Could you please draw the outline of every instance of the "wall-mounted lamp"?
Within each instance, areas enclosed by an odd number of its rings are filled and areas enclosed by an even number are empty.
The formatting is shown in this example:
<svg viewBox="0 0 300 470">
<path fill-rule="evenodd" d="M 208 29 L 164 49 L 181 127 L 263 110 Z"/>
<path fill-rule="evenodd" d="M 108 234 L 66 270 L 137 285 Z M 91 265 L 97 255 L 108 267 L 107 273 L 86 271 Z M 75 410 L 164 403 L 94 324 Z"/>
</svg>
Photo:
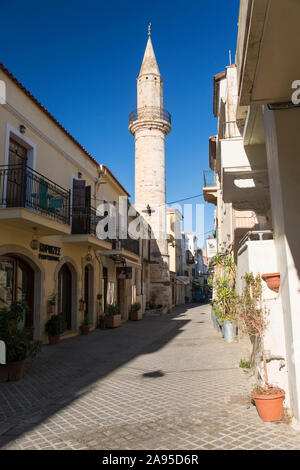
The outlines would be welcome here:
<svg viewBox="0 0 300 470">
<path fill-rule="evenodd" d="M 78 172 L 78 179 L 81 179 L 82 177 L 82 173 L 80 172 Z"/>
<path fill-rule="evenodd" d="M 19 128 L 19 130 L 21 134 L 25 134 L 26 128 L 24 125 L 20 125 Z"/>
<path fill-rule="evenodd" d="M 92 261 L 91 246 L 88 246 L 88 251 L 86 257 L 85 256 L 86 261 L 90 262 L 91 261 Z"/>
<path fill-rule="evenodd" d="M 32 237 L 32 239 L 30 243 L 30 246 L 32 250 L 38 250 L 39 246 L 39 242 L 37 233 L 37 229 L 34 227 L 33 229 L 34 233 Z"/>
</svg>

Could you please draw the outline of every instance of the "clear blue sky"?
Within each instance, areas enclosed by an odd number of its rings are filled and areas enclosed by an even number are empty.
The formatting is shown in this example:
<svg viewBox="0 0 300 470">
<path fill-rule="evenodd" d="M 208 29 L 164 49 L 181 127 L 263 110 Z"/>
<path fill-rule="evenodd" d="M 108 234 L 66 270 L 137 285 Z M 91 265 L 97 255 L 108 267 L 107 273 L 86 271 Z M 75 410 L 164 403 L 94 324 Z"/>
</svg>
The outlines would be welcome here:
<svg viewBox="0 0 300 470">
<path fill-rule="evenodd" d="M 2 0 L 0 38 L 1 49 L 0 60 L 41 102 L 98 161 L 107 165 L 128 190 L 134 201 L 134 139 L 128 131 L 128 115 L 136 106 L 136 81 L 146 44 L 148 21 L 152 22 L 152 40 L 161 74 L 164 80 L 164 107 L 171 112 L 173 127 L 166 144 L 167 202 L 202 193 L 202 170 L 208 167 L 208 137 L 216 133 L 216 121 L 212 113 L 212 77 L 223 70 L 229 64 L 228 53 L 230 48 L 234 59 L 236 44 L 239 1 L 235 0 L 151 0 L 109 0 L 45 0 L 41 2 L 36 0 Z M 213 227 L 213 206 L 205 204 L 205 232 Z M 192 201 L 196 205 L 204 200 L 200 198 Z"/>
</svg>

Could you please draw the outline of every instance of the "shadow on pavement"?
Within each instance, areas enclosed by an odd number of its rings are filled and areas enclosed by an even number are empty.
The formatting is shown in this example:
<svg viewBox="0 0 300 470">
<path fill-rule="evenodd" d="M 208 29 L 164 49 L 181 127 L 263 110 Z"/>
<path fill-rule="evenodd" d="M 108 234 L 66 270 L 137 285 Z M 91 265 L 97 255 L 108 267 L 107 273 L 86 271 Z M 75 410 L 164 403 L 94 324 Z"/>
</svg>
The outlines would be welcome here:
<svg viewBox="0 0 300 470">
<path fill-rule="evenodd" d="M 173 312 L 159 317 L 145 317 L 141 322 L 128 322 L 119 328 L 110 330 L 96 330 L 88 336 L 78 336 L 64 340 L 56 346 L 44 345 L 40 355 L 32 362 L 28 360 L 25 366 L 24 380 L 18 382 L 8 382 L 0 383 L 0 447 L 16 439 L 24 433 L 29 431 L 82 396 L 88 393 L 92 385 L 140 355 L 151 354 L 157 351 L 178 335 L 186 324 L 190 321 L 184 314 L 192 308 L 198 308 L 200 304 L 192 304 L 184 306 L 176 307 Z M 156 378 L 164 375 L 163 371 L 151 371 L 142 375 L 148 378 Z"/>
</svg>

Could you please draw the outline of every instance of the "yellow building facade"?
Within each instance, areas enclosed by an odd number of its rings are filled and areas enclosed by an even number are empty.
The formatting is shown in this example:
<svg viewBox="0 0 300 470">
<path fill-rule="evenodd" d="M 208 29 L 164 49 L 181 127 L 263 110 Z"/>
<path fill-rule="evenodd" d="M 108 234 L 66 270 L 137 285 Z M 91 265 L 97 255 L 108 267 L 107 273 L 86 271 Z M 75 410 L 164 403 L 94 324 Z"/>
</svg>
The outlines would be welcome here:
<svg viewBox="0 0 300 470">
<path fill-rule="evenodd" d="M 107 167 L 99 164 L 24 87 L 0 63 L 0 81 L 5 84 L 5 101 L 0 107 L 0 307 L 9 305 L 12 300 L 25 300 L 30 308 L 25 321 L 26 326 L 34 328 L 34 337 L 47 342 L 45 323 L 53 313 L 62 313 L 67 323 L 65 337 L 77 334 L 84 315 L 88 315 L 92 328 L 96 328 L 99 317 L 107 308 L 108 304 L 119 304 L 122 321 L 127 321 L 132 302 L 139 301 L 144 312 L 149 288 L 146 243 L 135 239 L 118 240 L 118 216 L 116 224 L 116 239 L 100 239 L 97 235 L 97 224 L 108 214 L 97 211 L 99 204 L 107 202 L 118 211 L 120 197 L 127 200 L 129 195 Z"/>
</svg>

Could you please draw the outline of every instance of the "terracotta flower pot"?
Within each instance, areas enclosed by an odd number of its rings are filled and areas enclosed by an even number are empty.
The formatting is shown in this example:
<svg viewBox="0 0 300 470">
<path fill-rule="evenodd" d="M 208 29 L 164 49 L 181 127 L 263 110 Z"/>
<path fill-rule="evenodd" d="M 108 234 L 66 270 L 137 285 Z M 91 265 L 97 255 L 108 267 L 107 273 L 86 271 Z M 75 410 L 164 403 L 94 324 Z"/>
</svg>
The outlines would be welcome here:
<svg viewBox="0 0 300 470">
<path fill-rule="evenodd" d="M 54 345 L 60 342 L 60 337 L 59 335 L 55 335 L 55 336 L 50 335 L 48 336 L 49 340 L 49 344 L 52 345 Z"/>
<path fill-rule="evenodd" d="M 280 284 L 280 273 L 268 273 L 262 275 L 262 279 L 266 282 L 269 289 L 277 293 L 278 293 Z"/>
<path fill-rule="evenodd" d="M 88 335 L 90 330 L 90 325 L 81 325 L 80 328 L 81 334 L 84 335 Z"/>
<path fill-rule="evenodd" d="M 106 327 L 109 328 L 115 328 L 121 325 L 121 315 L 119 314 L 115 315 L 111 315 L 106 318 Z"/>
<path fill-rule="evenodd" d="M 141 320 L 142 318 L 142 313 L 139 311 L 135 311 L 131 310 L 130 315 L 130 320 L 135 321 Z"/>
<path fill-rule="evenodd" d="M 25 358 L 24 360 L 13 362 L 7 364 L 8 370 L 8 380 L 11 381 L 18 381 L 23 378 L 23 374 L 24 370 Z"/>
<path fill-rule="evenodd" d="M 278 393 L 268 394 L 251 393 L 251 397 L 255 400 L 255 404 L 259 415 L 264 422 L 269 422 L 278 421 L 282 419 L 283 415 L 283 402 L 285 395 L 284 390 L 278 388 L 274 388 L 273 391 Z"/>
</svg>

